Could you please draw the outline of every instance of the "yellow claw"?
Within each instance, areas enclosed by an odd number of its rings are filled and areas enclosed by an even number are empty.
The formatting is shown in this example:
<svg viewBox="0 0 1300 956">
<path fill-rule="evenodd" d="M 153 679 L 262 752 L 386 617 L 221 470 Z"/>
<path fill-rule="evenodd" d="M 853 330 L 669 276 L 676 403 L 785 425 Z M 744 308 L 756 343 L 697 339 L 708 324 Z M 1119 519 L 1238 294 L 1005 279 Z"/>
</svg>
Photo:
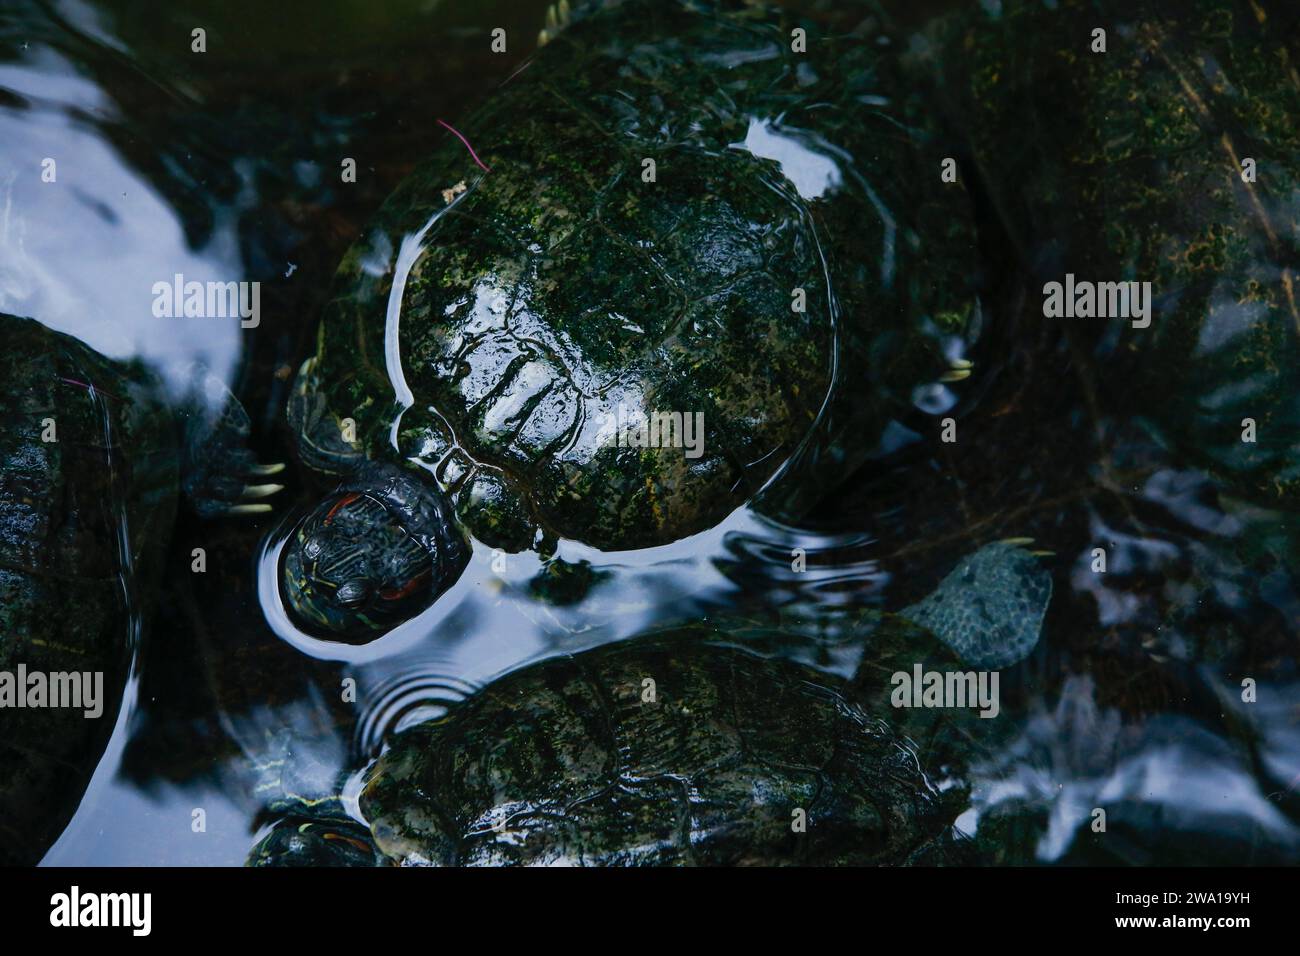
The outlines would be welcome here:
<svg viewBox="0 0 1300 956">
<path fill-rule="evenodd" d="M 284 489 L 284 485 L 269 483 L 260 485 L 245 485 L 242 491 L 241 497 L 247 499 L 254 499 L 268 497 L 275 494 Z"/>
<path fill-rule="evenodd" d="M 962 368 L 949 371 L 940 376 L 939 381 L 947 383 L 964 380 L 970 376 L 971 372 L 969 368 Z"/>
<path fill-rule="evenodd" d="M 225 513 L 229 515 L 248 515 L 269 513 L 273 510 L 270 504 L 240 504 L 229 507 Z"/>
<path fill-rule="evenodd" d="M 1031 537 L 1016 537 L 1012 538 L 1001 539 L 998 543 L 1000 543 L 1015 546 L 1021 546 L 1033 543 L 1035 539 Z"/>
<path fill-rule="evenodd" d="M 559 2 L 548 6 L 545 15 L 545 26 L 538 34 L 538 47 L 544 46 L 551 39 L 567 26 L 570 21 L 570 7 L 567 0 L 559 0 Z"/>
</svg>

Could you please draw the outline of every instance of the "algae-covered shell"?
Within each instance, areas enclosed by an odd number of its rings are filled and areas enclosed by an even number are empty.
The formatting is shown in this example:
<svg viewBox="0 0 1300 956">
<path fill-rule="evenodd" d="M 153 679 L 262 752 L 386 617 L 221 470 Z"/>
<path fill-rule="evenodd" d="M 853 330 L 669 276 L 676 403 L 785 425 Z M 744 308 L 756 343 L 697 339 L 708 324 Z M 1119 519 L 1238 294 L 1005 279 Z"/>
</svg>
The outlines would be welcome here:
<svg viewBox="0 0 1300 956">
<path fill-rule="evenodd" d="M 1011 238 L 1033 274 L 1028 306 L 1038 312 L 1049 283 L 1133 283 L 1147 313 L 1073 318 L 1037 316 L 1039 322 L 1066 323 L 1068 335 L 1095 353 L 1101 406 L 1115 391 L 1157 438 L 1258 503 L 1293 508 L 1300 503 L 1300 221 L 1300 82 L 1300 22 L 1293 4 L 1196 0 L 1119 2 L 1010 0 L 963 9 L 957 26 L 938 41 L 947 93 L 967 117 L 980 170 Z"/>
<path fill-rule="evenodd" d="M 963 188 L 939 181 L 925 114 L 902 82 L 886 45 L 867 36 L 817 35 L 815 58 L 791 50 L 789 20 L 751 4 L 664 4 L 632 1 L 591 14 L 564 30 L 475 113 L 396 191 L 343 263 L 322 320 L 317 353 L 304 366 L 289 410 L 304 462 L 324 472 L 346 473 L 362 458 L 393 458 L 418 465 L 445 491 L 468 530 L 492 546 L 526 547 L 540 531 L 612 550 L 660 545 L 708 528 L 747 502 L 784 514 L 838 479 L 875 445 L 889 420 L 910 410 L 916 389 L 951 372 L 944 351 L 974 328 L 973 237 Z"/>
<path fill-rule="evenodd" d="M 948 843 L 939 797 L 918 766 L 916 754 L 881 722 L 849 703 L 821 674 L 794 663 L 763 658 L 718 641 L 718 631 L 699 624 L 529 666 L 497 681 L 439 721 L 403 732 L 370 772 L 360 804 L 382 852 L 399 862 L 447 865 L 542 864 L 592 865 L 902 863 L 939 850 Z"/>
<path fill-rule="evenodd" d="M 73 338 L 51 331 L 31 320 L 0 314 L 0 412 L 6 425 L 0 431 L 0 670 L 5 676 L 0 722 L 0 864 L 38 863 L 75 811 L 111 734 L 172 523 L 177 499 L 177 457 L 170 414 L 154 401 L 152 385 L 140 371 L 113 364 Z M 30 694 L 42 682 L 46 689 L 44 706 L 31 706 Z M 62 706 L 52 706 L 57 686 Z M 17 707 L 17 695 L 23 695 L 28 706 Z"/>
</svg>

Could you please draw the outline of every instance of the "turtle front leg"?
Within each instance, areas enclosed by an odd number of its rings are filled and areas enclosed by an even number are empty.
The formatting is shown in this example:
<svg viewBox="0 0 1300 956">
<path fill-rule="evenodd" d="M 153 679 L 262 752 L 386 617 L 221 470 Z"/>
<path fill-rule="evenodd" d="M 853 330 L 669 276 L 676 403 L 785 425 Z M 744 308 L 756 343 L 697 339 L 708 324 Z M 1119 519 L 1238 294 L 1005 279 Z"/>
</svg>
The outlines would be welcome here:
<svg viewBox="0 0 1300 956">
<path fill-rule="evenodd" d="M 188 373 L 190 388 L 184 406 L 184 426 L 182 438 L 182 489 L 191 506 L 201 517 L 210 518 L 235 515 L 254 515 L 272 512 L 271 504 L 261 501 L 283 490 L 283 484 L 258 482 L 284 470 L 284 463 L 260 464 L 248 447 L 252 424 L 241 403 L 218 378 L 196 365 Z"/>
</svg>

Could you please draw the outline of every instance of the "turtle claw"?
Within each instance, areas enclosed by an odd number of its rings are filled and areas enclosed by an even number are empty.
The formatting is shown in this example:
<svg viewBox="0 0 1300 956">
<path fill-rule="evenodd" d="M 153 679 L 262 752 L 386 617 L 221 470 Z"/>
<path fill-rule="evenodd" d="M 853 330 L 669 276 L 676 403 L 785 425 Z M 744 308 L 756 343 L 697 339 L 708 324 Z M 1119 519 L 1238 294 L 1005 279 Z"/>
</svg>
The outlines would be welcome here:
<svg viewBox="0 0 1300 956">
<path fill-rule="evenodd" d="M 1027 547 L 1035 542 L 1034 537 L 1014 537 L 1010 538 L 1002 539 L 996 543 L 1017 547 L 1025 548 L 1031 556 L 1038 557 L 1052 557 L 1056 556 L 1056 552 L 1051 550 L 1037 549 L 1031 549 Z"/>
<path fill-rule="evenodd" d="M 217 518 L 232 515 L 264 514 L 273 510 L 269 504 L 250 504 L 251 500 L 267 498 L 283 490 L 284 486 L 277 483 L 263 483 L 257 480 L 277 474 L 287 467 L 284 463 L 260 464 L 250 448 L 251 422 L 240 401 L 225 386 L 223 382 L 200 367 L 187 370 L 191 387 L 183 408 L 185 422 L 181 467 L 181 485 L 186 498 L 195 512 L 202 518 Z"/>
<path fill-rule="evenodd" d="M 250 462 L 251 456 L 236 455 L 233 464 L 226 475 L 210 476 L 206 485 L 198 487 L 192 499 L 199 514 L 205 517 L 219 517 L 266 514 L 274 510 L 270 503 L 260 503 L 257 499 L 266 499 L 284 490 L 285 486 L 279 483 L 249 483 L 237 476 L 264 476 L 273 475 L 285 469 L 284 463 L 262 465 Z"/>
<path fill-rule="evenodd" d="M 223 461 L 222 471 L 203 471 L 195 468 L 186 492 L 195 510 L 201 517 L 214 518 L 242 515 L 260 515 L 274 510 L 270 503 L 261 503 L 258 499 L 268 499 L 284 490 L 285 484 L 248 480 L 252 476 L 263 477 L 275 474 L 285 469 L 285 464 L 259 465 L 246 450 L 239 449 L 228 452 Z M 209 459 L 204 463 L 216 468 L 216 459 Z"/>
<path fill-rule="evenodd" d="M 284 489 L 283 485 L 271 483 L 258 485 L 245 485 L 241 494 L 241 499 L 255 499 L 267 497 L 275 494 Z"/>
<path fill-rule="evenodd" d="M 538 35 L 538 47 L 543 46 L 560 33 L 569 23 L 571 18 L 568 0 L 559 0 L 559 2 L 551 4 L 547 8 L 545 16 L 545 25 Z"/>
<path fill-rule="evenodd" d="M 948 360 L 949 369 L 940 376 L 939 381 L 945 383 L 955 382 L 963 380 L 971 376 L 975 364 L 969 360 L 961 358 L 952 358 Z"/>
</svg>

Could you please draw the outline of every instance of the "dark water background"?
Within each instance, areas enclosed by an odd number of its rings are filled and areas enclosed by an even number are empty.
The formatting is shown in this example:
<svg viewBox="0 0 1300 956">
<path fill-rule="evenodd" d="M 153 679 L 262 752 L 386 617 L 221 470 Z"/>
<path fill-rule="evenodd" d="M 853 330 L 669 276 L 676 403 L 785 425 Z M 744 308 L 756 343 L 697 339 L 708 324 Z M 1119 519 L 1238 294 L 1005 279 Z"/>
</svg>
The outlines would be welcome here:
<svg viewBox="0 0 1300 956">
<path fill-rule="evenodd" d="M 1101 392 L 1087 355 L 1059 326 L 1024 321 L 1009 306 L 974 358 L 981 375 L 946 401 L 959 403 L 960 445 L 915 444 L 861 470 L 796 530 L 745 515 L 645 560 L 589 554 L 604 576 L 583 601 L 563 607 L 534 600 L 527 585 L 540 566 L 531 555 L 514 556 L 501 574 L 481 547 L 462 580 L 424 616 L 365 648 L 326 644 L 297 633 L 280 612 L 270 574 L 279 537 L 316 492 L 290 458 L 283 408 L 294 369 L 311 350 L 316 319 L 338 260 L 388 193 L 467 111 L 521 66 L 543 21 L 545 3 L 437 0 L 297 4 L 5 2 L 0 12 L 0 310 L 37 318 L 115 356 L 199 357 L 223 374 L 251 413 L 260 460 L 290 462 L 286 489 L 270 517 L 216 522 L 181 517 L 159 608 L 141 649 L 119 727 L 75 818 L 46 858 L 46 864 L 240 864 L 266 819 L 265 767 L 292 735 L 308 791 L 365 764 L 397 729 L 430 716 L 520 662 L 628 636 L 654 623 L 723 608 L 821 610 L 864 605 L 897 610 L 928 592 L 961 556 L 996 538 L 1031 537 L 1052 573 L 1055 594 L 1038 650 L 1002 677 L 1006 740 L 973 771 L 972 806 L 959 823 L 971 833 L 997 819 L 999 859 L 1072 862 L 1292 862 L 1300 855 L 1300 693 L 1295 518 L 1241 503 L 1148 434 L 1121 393 Z M 262 325 L 249 331 L 228 320 L 157 320 L 149 313 L 150 286 L 180 271 L 188 278 L 262 282 Z M 801 644 L 790 653 L 848 675 L 864 651 L 848 636 Z M 1092 807 L 1107 806 L 1110 832 L 1103 844 L 1087 834 Z M 509 53 L 491 54 L 486 35 L 495 26 L 507 29 Z M 59 185 L 40 183 L 40 159 L 57 158 Z M 206 27 L 209 54 L 189 52 L 193 27 Z M 357 183 L 340 183 L 341 157 L 357 159 Z M 790 571 L 791 548 L 808 549 L 808 573 Z M 1108 574 L 1091 573 L 1091 550 L 1107 548 Z M 1259 682 L 1259 702 L 1241 703 L 1242 678 Z M 208 573 L 190 573 L 194 547 L 207 549 Z M 356 680 L 359 704 L 341 702 L 343 679 Z M 191 831 L 194 809 L 206 811 L 206 832 Z"/>
</svg>

